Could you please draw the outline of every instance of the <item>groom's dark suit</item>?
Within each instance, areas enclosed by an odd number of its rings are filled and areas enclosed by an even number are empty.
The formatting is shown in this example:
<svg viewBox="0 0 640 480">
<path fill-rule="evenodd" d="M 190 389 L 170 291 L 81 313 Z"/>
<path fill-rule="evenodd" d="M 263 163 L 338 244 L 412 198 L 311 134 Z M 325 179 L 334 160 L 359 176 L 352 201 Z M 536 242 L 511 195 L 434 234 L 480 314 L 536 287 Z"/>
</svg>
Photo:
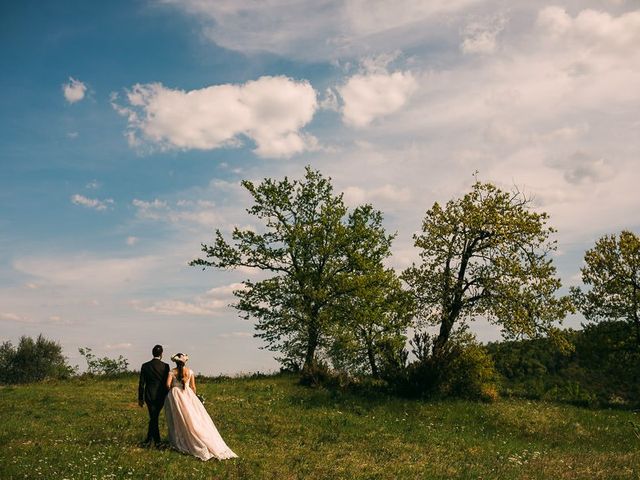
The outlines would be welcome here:
<svg viewBox="0 0 640 480">
<path fill-rule="evenodd" d="M 139 404 L 146 403 L 149 413 L 149 421 L 148 432 L 146 442 L 153 440 L 158 444 L 160 441 L 160 436 L 158 422 L 159 415 L 164 403 L 165 398 L 167 394 L 166 382 L 170 369 L 169 365 L 163 362 L 159 358 L 155 358 L 141 365 L 138 394 Z"/>
</svg>

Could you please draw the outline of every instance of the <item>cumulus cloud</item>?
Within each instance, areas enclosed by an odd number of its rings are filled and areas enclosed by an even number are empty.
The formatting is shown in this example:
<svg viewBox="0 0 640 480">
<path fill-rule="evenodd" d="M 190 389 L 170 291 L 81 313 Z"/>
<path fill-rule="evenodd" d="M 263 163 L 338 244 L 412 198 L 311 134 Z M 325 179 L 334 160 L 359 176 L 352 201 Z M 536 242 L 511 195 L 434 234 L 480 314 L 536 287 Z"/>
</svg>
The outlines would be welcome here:
<svg viewBox="0 0 640 480">
<path fill-rule="evenodd" d="M 342 114 L 344 122 L 355 127 L 365 127 L 378 118 L 386 116 L 399 110 L 405 105 L 408 99 L 417 88 L 417 83 L 412 73 L 408 71 L 402 72 L 398 71 L 392 73 L 370 72 L 353 75 L 338 90 L 343 102 Z"/>
<path fill-rule="evenodd" d="M 78 194 L 74 194 L 71 198 L 71 202 L 74 204 L 79 205 L 96 210 L 101 211 L 106 210 L 111 207 L 114 203 L 113 199 L 109 198 L 109 199 L 102 200 L 86 197 L 82 195 Z"/>
<path fill-rule="evenodd" d="M 563 37 L 569 39 L 577 44 L 601 49 L 618 50 L 635 49 L 640 41 L 640 11 L 630 11 L 616 17 L 607 12 L 590 9 L 581 10 L 574 18 L 561 6 L 550 6 L 541 10 L 538 16 L 537 23 L 541 29 L 557 38 Z"/>
<path fill-rule="evenodd" d="M 410 201 L 411 193 L 409 187 L 399 187 L 395 185 L 387 184 L 380 187 L 368 189 L 356 186 L 349 186 L 343 189 L 345 202 L 351 205 L 356 205 L 368 202 L 374 203 L 380 201 L 387 203 L 398 203 Z"/>
<path fill-rule="evenodd" d="M 213 288 L 209 290 L 203 295 L 199 295 L 190 300 L 178 299 L 172 299 L 156 301 L 149 305 L 144 305 L 140 300 L 134 300 L 129 303 L 135 309 L 147 313 L 172 316 L 177 315 L 187 315 L 202 316 L 219 315 L 223 313 L 228 306 L 233 300 L 232 291 L 244 288 L 244 285 L 240 283 L 231 284 Z"/>
<path fill-rule="evenodd" d="M 229 49 L 245 52 L 265 51 L 304 59 L 335 58 L 361 55 L 390 48 L 402 48 L 415 45 L 419 39 L 429 38 L 442 21 L 450 21 L 449 16 L 468 6 L 480 3 L 480 0 L 397 0 L 393 2 L 386 0 L 327 0 L 321 1 L 305 0 L 294 2 L 286 0 L 270 0 L 259 2 L 251 0 L 221 0 L 209 2 L 198 0 L 164 0 L 176 7 L 203 20 L 205 36 L 217 44 Z"/>
<path fill-rule="evenodd" d="M 339 107 L 338 97 L 333 89 L 327 88 L 323 97 L 319 103 L 319 108 L 326 110 L 338 111 Z"/>
<path fill-rule="evenodd" d="M 123 106 L 118 104 L 116 99 L 112 102 L 116 110 L 128 119 L 130 144 L 137 146 L 147 144 L 164 148 L 209 150 L 219 148 L 240 146 L 246 137 L 256 143 L 255 154 L 264 157 L 288 157 L 314 148 L 317 142 L 315 138 L 301 129 L 312 120 L 318 106 L 315 89 L 306 81 L 298 81 L 282 76 L 266 76 L 240 85 L 234 84 L 216 85 L 190 91 L 171 89 L 158 83 L 146 84 L 136 84 L 127 94 L 128 105 Z"/>
<path fill-rule="evenodd" d="M 552 166 L 563 171 L 565 180 L 572 184 L 581 184 L 589 182 L 594 183 L 604 182 L 610 179 L 615 175 L 615 171 L 610 162 L 603 158 L 594 156 L 583 151 L 577 151 L 562 161 L 551 162 Z"/>
<path fill-rule="evenodd" d="M 495 52 L 497 44 L 497 37 L 503 30 L 507 21 L 506 15 L 499 15 L 480 20 L 476 20 L 471 22 L 466 25 L 462 32 L 463 40 L 460 47 L 464 54 L 490 54 Z"/>
<path fill-rule="evenodd" d="M 139 218 L 166 222 L 173 224 L 191 223 L 209 227 L 214 225 L 220 221 L 220 216 L 215 209 L 215 204 L 209 201 L 193 201 L 179 200 L 170 205 L 167 201 L 156 199 L 149 201 L 134 199 L 131 204 L 137 209 L 137 214 Z"/>
<path fill-rule="evenodd" d="M 69 81 L 62 85 L 63 92 L 64 96 L 68 103 L 72 104 L 80 101 L 84 99 L 87 90 L 87 86 L 82 82 L 69 76 Z"/>
</svg>

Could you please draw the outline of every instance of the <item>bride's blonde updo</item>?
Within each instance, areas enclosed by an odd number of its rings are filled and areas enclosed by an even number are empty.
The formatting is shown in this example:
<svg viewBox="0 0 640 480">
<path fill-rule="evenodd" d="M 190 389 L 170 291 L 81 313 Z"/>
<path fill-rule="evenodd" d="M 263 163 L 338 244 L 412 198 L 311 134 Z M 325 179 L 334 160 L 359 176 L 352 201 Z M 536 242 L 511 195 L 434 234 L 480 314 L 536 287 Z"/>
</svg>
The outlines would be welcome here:
<svg viewBox="0 0 640 480">
<path fill-rule="evenodd" d="M 184 371 L 184 367 L 189 358 L 187 354 L 177 353 L 171 357 L 171 360 L 176 363 L 178 371 L 177 378 L 182 382 L 183 390 L 186 386 L 186 372 Z"/>
</svg>

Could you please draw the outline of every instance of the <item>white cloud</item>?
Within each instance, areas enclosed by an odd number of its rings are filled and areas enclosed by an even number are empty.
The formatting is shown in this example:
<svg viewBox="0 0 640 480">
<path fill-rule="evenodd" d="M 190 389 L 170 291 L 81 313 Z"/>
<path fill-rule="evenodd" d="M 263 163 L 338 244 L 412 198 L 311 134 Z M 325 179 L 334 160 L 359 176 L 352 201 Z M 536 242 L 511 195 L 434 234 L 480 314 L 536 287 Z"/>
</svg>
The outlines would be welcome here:
<svg viewBox="0 0 640 480">
<path fill-rule="evenodd" d="M 147 275 L 155 268 L 162 265 L 163 259 L 151 256 L 124 258 L 100 258 L 88 255 L 72 255 L 74 256 L 40 257 L 31 257 L 19 258 L 13 261 L 13 267 L 16 271 L 34 278 L 39 285 L 71 288 L 77 291 L 95 290 L 100 291 L 107 289 L 112 293 L 120 289 L 131 289 L 131 283 L 138 280 Z"/>
<path fill-rule="evenodd" d="M 216 297 L 222 297 L 233 298 L 233 291 L 238 290 L 244 289 L 244 284 L 237 282 L 230 284 L 212 288 L 207 291 L 207 295 L 210 295 Z"/>
<path fill-rule="evenodd" d="M 47 323 L 55 325 L 71 325 L 74 323 L 68 319 L 64 318 L 59 315 L 52 315 L 48 317 Z"/>
<path fill-rule="evenodd" d="M 204 23 L 204 34 L 219 46 L 244 52 L 265 51 L 307 60 L 342 58 L 416 45 L 420 40 L 432 37 L 442 24 L 450 23 L 450 16 L 464 8 L 481 2 L 477 0 L 363 0 L 325 0 L 321 1 L 305 0 L 293 2 L 286 0 L 269 0 L 258 2 L 251 0 L 219 0 L 210 2 L 199 0 L 165 0 L 165 2 L 195 16 Z"/>
<path fill-rule="evenodd" d="M 351 0 L 345 3 L 345 15 L 351 27 L 360 35 L 374 35 L 385 31 L 409 28 L 417 23 L 422 23 L 430 20 L 441 19 L 444 14 L 457 11 L 465 7 L 479 2 L 475 0 L 433 0 L 429 1 L 419 0 L 399 0 L 392 2 L 385 0 Z"/>
<path fill-rule="evenodd" d="M 132 303 L 135 309 L 139 311 L 161 315 L 189 315 L 206 316 L 219 314 L 221 308 L 226 306 L 226 303 L 222 302 L 193 303 L 180 300 L 165 300 L 153 303 L 152 305 L 146 306 L 136 303 Z"/>
<path fill-rule="evenodd" d="M 61 86 L 62 87 L 65 99 L 71 104 L 81 101 L 85 96 L 87 89 L 86 85 L 82 82 L 71 77 L 69 77 L 69 81 Z"/>
<path fill-rule="evenodd" d="M 140 218 L 167 222 L 173 224 L 181 224 L 185 223 L 194 224 L 210 227 L 220 222 L 220 216 L 215 209 L 215 205 L 212 202 L 199 200 L 194 202 L 182 200 L 176 201 L 172 207 L 167 201 L 156 199 L 152 201 L 146 201 L 134 199 L 131 204 L 137 208 L 137 214 Z"/>
<path fill-rule="evenodd" d="M 388 203 L 400 203 L 409 201 L 411 197 L 410 189 L 406 187 L 399 187 L 395 185 L 386 184 L 379 187 L 366 189 L 358 186 L 349 186 L 343 189 L 345 202 L 350 205 L 355 205 L 372 202 L 375 207 L 378 200 L 388 205 Z"/>
<path fill-rule="evenodd" d="M 126 244 L 130 246 L 132 246 L 138 243 L 139 239 L 138 237 L 134 236 L 128 236 L 126 239 Z"/>
<path fill-rule="evenodd" d="M 161 315 L 185 315 L 204 316 L 219 315 L 225 312 L 230 303 L 234 301 L 233 291 L 243 289 L 244 285 L 241 283 L 233 283 L 227 285 L 211 288 L 205 294 L 194 296 L 191 300 L 179 299 L 174 299 L 162 300 L 154 302 L 150 305 L 144 305 L 140 300 L 134 300 L 129 303 L 133 308 L 139 311 Z"/>
<path fill-rule="evenodd" d="M 24 323 L 30 323 L 31 321 L 29 318 L 15 313 L 9 312 L 0 312 L 0 320 L 5 321 L 17 322 Z"/>
<path fill-rule="evenodd" d="M 636 50 L 640 39 L 640 10 L 628 12 L 616 17 L 607 12 L 590 9 L 583 10 L 577 14 L 575 18 L 570 16 L 563 7 L 555 6 L 550 6 L 541 10 L 538 16 L 537 24 L 544 32 L 552 35 L 555 39 L 562 38 L 568 40 L 577 45 L 601 50 L 614 51 Z"/>
<path fill-rule="evenodd" d="M 114 203 L 113 199 L 108 199 L 102 200 L 90 198 L 84 196 L 79 194 L 74 194 L 71 198 L 71 202 L 74 204 L 97 210 L 102 211 L 106 210 L 111 207 Z"/>
<path fill-rule="evenodd" d="M 113 102 L 114 108 L 128 119 L 130 139 L 133 145 L 146 144 L 166 148 L 207 150 L 241 145 L 243 137 L 249 138 L 256 143 L 255 154 L 264 157 L 286 157 L 315 148 L 317 140 L 301 130 L 312 118 L 318 106 L 315 89 L 306 81 L 298 81 L 282 76 L 271 77 L 266 76 L 240 85 L 228 84 L 211 86 L 196 90 L 188 91 L 169 89 L 158 83 L 135 85 L 127 94 L 128 105 L 123 107 Z"/>
<path fill-rule="evenodd" d="M 133 343 L 124 342 L 123 343 L 107 344 L 105 344 L 103 348 L 108 351 L 119 350 L 129 350 L 133 347 Z"/>
<path fill-rule="evenodd" d="M 319 108 L 326 110 L 339 111 L 339 105 L 338 98 L 334 90 L 330 88 L 327 88 L 324 97 L 320 100 L 319 104 Z"/>
<path fill-rule="evenodd" d="M 473 21 L 467 24 L 463 30 L 463 40 L 460 47 L 464 54 L 490 54 L 496 52 L 497 41 L 497 37 L 503 30 L 507 21 L 506 15 L 498 15 L 491 17 Z"/>
<path fill-rule="evenodd" d="M 417 83 L 412 72 L 399 72 L 391 73 L 367 73 L 357 74 L 349 78 L 347 83 L 337 88 L 344 104 L 342 111 L 344 122 L 355 127 L 365 127 L 378 118 L 394 113 L 403 107 L 412 93 L 417 89 Z"/>
<path fill-rule="evenodd" d="M 551 166 L 563 170 L 566 181 L 572 184 L 581 184 L 587 182 L 603 182 L 609 180 L 616 174 L 612 164 L 603 158 L 596 157 L 583 151 L 578 151 L 561 161 L 551 162 Z"/>
</svg>

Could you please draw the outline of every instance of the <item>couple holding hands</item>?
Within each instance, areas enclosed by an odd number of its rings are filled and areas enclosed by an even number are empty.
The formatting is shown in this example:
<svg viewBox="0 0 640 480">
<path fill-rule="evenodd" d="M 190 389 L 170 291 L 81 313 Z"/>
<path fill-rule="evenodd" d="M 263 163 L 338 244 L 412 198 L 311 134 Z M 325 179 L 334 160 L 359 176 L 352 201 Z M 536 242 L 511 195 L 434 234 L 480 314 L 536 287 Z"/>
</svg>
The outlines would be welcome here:
<svg viewBox="0 0 640 480">
<path fill-rule="evenodd" d="M 140 406 L 147 405 L 149 416 L 149 424 L 147 437 L 144 443 L 149 446 L 152 441 L 159 445 L 160 441 L 158 422 L 160 411 L 165 407 L 165 415 L 168 428 L 170 445 L 177 450 L 205 461 L 214 458 L 220 460 L 238 457 L 225 443 L 201 401 L 196 394 L 195 376 L 193 371 L 186 366 L 188 355 L 179 352 L 170 359 L 177 365 L 172 370 L 167 363 L 162 361 L 163 347 L 158 344 L 152 348 L 153 359 L 145 363 L 141 366 L 138 394 L 138 402 Z"/>
</svg>

